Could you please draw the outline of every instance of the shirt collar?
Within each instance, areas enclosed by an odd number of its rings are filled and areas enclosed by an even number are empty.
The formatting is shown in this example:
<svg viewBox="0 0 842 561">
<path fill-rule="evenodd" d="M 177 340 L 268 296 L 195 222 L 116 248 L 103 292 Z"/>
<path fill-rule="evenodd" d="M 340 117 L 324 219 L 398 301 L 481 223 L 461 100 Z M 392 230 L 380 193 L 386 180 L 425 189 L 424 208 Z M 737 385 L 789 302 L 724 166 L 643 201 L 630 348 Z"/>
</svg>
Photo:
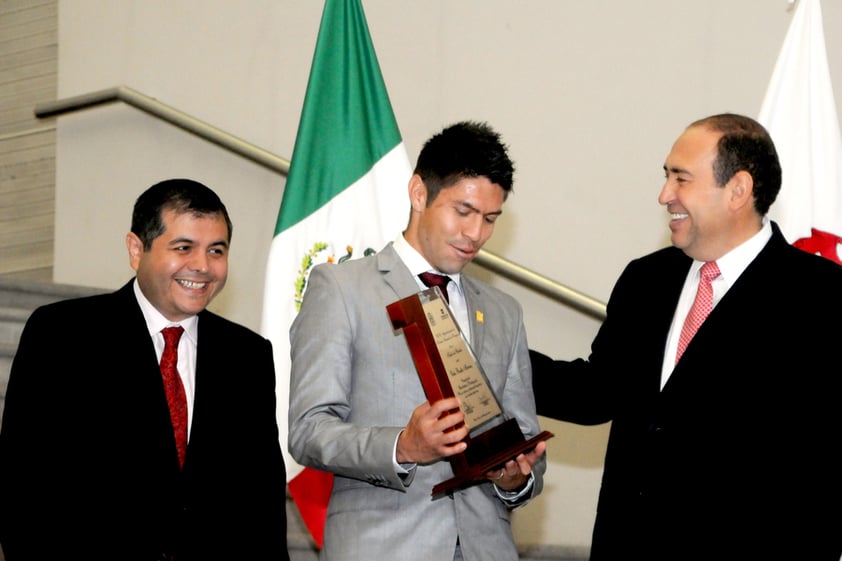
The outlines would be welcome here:
<svg viewBox="0 0 842 561">
<path fill-rule="evenodd" d="M 410 273 L 414 276 L 427 271 L 433 271 L 440 274 L 444 274 L 434 269 L 418 251 L 409 244 L 402 233 L 394 240 L 393 246 L 398 255 L 410 271 Z M 454 274 L 446 274 L 459 286 L 462 278 L 459 272 Z"/>
<path fill-rule="evenodd" d="M 721 277 L 729 285 L 735 281 L 762 250 L 771 237 L 772 233 L 771 225 L 768 217 L 764 216 L 761 229 L 750 238 L 715 261 L 721 273 Z M 691 274 L 697 276 L 703 262 L 699 261 L 694 261 L 691 267 Z"/>
<path fill-rule="evenodd" d="M 164 328 L 171 325 L 179 325 L 184 328 L 184 332 L 194 344 L 197 342 L 198 320 L 198 316 L 192 316 L 179 322 L 171 322 L 158 311 L 145 296 L 140 289 L 136 277 L 133 283 L 134 293 L 143 314 L 150 336 L 154 337 Z"/>
<path fill-rule="evenodd" d="M 771 237 L 772 231 L 768 217 L 764 217 L 761 229 L 754 235 L 746 241 L 729 252 L 716 261 L 723 276 L 730 283 L 737 279 L 762 250 Z"/>
</svg>

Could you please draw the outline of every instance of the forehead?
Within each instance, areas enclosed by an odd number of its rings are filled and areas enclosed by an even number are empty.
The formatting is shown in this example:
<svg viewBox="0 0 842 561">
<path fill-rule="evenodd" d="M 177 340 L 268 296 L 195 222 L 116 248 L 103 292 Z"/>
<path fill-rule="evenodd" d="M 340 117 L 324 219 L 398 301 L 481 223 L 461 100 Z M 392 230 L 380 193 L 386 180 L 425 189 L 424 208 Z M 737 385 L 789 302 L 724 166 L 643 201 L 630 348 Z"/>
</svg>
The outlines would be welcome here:
<svg viewBox="0 0 842 561">
<path fill-rule="evenodd" d="M 717 155 L 717 144 L 722 134 L 703 126 L 697 126 L 686 129 L 676 141 L 668 157 L 667 167 L 693 167 L 705 164 L 712 164 Z"/>
<path fill-rule="evenodd" d="M 464 203 L 484 212 L 494 212 L 499 211 L 505 199 L 505 192 L 499 184 L 493 183 L 485 176 L 463 178 L 440 191 L 439 196 L 442 202 L 446 201 Z"/>
<path fill-rule="evenodd" d="M 198 214 L 191 211 L 181 212 L 171 209 L 165 209 L 162 213 L 162 219 L 165 226 L 164 234 L 175 236 L 188 231 L 194 232 L 200 230 L 225 239 L 229 238 L 227 224 L 223 216 L 218 213 Z"/>
</svg>

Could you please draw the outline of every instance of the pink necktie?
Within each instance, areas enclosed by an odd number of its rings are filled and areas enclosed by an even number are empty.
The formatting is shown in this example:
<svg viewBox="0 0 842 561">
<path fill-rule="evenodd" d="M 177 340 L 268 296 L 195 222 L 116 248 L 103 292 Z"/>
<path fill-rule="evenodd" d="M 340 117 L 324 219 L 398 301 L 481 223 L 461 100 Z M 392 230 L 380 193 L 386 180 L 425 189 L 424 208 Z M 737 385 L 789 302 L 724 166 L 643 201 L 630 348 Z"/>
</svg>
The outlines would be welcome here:
<svg viewBox="0 0 842 561">
<path fill-rule="evenodd" d="M 440 289 L 445 300 L 449 303 L 449 297 L 447 289 L 447 285 L 452 279 L 448 276 L 430 272 L 423 272 L 418 276 L 427 287 L 438 286 Z"/>
<path fill-rule="evenodd" d="M 168 404 L 178 453 L 179 465 L 183 467 L 187 444 L 187 429 L 188 421 L 186 396 L 183 384 L 177 369 L 178 356 L 177 352 L 179 340 L 184 330 L 181 326 L 163 328 L 162 333 L 165 341 L 165 345 L 160 364 Z"/>
<path fill-rule="evenodd" d="M 715 261 L 704 263 L 701 268 L 699 285 L 694 302 L 686 318 L 681 332 L 676 355 L 676 364 L 693 337 L 712 309 L 713 300 L 712 281 L 720 275 L 719 269 Z"/>
</svg>

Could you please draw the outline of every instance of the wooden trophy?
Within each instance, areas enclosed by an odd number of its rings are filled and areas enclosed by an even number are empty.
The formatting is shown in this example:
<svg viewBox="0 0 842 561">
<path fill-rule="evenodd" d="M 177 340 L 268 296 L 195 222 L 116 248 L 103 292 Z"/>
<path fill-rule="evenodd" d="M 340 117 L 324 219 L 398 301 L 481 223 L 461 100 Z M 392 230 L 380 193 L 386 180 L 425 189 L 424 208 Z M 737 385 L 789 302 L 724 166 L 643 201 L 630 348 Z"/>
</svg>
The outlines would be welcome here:
<svg viewBox="0 0 842 561">
<path fill-rule="evenodd" d="M 531 449 L 538 443 L 555 436 L 547 430 L 527 440 L 519 428 L 516 419 L 506 418 L 498 401 L 475 355 L 455 321 L 438 287 L 433 287 L 388 305 L 387 309 L 394 328 L 403 331 L 428 400 L 431 404 L 443 398 L 455 396 L 460 398 L 464 415 L 471 430 L 465 441 L 468 446 L 464 452 L 449 457 L 455 477 L 435 485 L 432 491 L 433 498 L 439 498 L 456 490 L 487 481 L 485 473 L 493 469 L 501 469 L 506 462 Z"/>
</svg>

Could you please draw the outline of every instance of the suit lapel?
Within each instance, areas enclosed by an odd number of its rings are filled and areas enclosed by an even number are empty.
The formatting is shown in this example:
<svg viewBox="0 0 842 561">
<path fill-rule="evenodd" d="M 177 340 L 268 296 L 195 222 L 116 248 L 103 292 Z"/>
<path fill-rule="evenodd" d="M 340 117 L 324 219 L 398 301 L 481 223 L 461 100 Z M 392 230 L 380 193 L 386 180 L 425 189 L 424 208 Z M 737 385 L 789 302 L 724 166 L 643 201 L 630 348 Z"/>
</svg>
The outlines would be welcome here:
<svg viewBox="0 0 842 561">
<path fill-rule="evenodd" d="M 676 377 L 676 384 L 684 371 L 696 371 L 706 364 L 714 364 L 723 353 L 723 349 L 728 349 L 735 341 L 744 339 L 744 318 L 756 318 L 762 309 L 768 308 L 771 296 L 765 288 L 768 284 L 765 280 L 788 259 L 785 255 L 788 244 L 774 224 L 772 238 L 743 272 L 713 309 L 692 339 L 685 352 L 668 381 L 665 390 Z"/>
<path fill-rule="evenodd" d="M 465 299 L 471 332 L 471 346 L 479 359 L 485 336 L 485 326 L 484 321 L 481 321 L 483 312 L 482 308 L 483 296 L 480 287 L 469 277 L 463 273 L 461 276 L 462 288 Z"/>
<path fill-rule="evenodd" d="M 133 357 L 124 368 L 122 374 L 126 378 L 134 378 L 124 387 L 132 390 L 124 398 L 132 401 L 134 407 L 143 408 L 146 421 L 133 421 L 150 423 L 150 429 L 159 433 L 159 438 L 162 443 L 170 442 L 170 448 L 155 448 L 167 456 L 166 462 L 172 460 L 173 473 L 178 473 L 177 455 L 168 406 L 153 341 L 150 336 L 144 315 L 134 294 L 133 279 L 114 293 L 115 299 L 109 307 L 107 313 L 120 318 L 120 329 L 116 331 L 120 340 L 114 346 L 127 356 Z"/>
<path fill-rule="evenodd" d="M 385 282 L 394 292 L 396 301 L 415 294 L 420 291 L 418 283 L 400 258 L 390 242 L 386 247 L 376 254 L 377 266 Z M 483 311 L 482 307 L 483 295 L 480 286 L 464 273 L 461 276 L 462 288 L 465 298 L 471 330 L 471 345 L 478 358 L 486 334 L 485 325 L 481 318 Z"/>
<path fill-rule="evenodd" d="M 420 290 L 417 282 L 401 259 L 400 259 L 391 242 L 386 247 L 376 254 L 377 267 L 384 281 L 394 292 L 396 301 L 416 293 Z"/>
<path fill-rule="evenodd" d="M 135 295 L 132 280 L 127 283 L 114 293 L 117 303 L 116 307 L 108 311 L 123 321 L 120 327 L 119 334 L 120 339 L 136 349 L 142 349 L 143 363 L 141 368 L 145 370 L 154 368 L 159 376 L 157 356 L 149 333 L 145 318 Z"/>
</svg>

